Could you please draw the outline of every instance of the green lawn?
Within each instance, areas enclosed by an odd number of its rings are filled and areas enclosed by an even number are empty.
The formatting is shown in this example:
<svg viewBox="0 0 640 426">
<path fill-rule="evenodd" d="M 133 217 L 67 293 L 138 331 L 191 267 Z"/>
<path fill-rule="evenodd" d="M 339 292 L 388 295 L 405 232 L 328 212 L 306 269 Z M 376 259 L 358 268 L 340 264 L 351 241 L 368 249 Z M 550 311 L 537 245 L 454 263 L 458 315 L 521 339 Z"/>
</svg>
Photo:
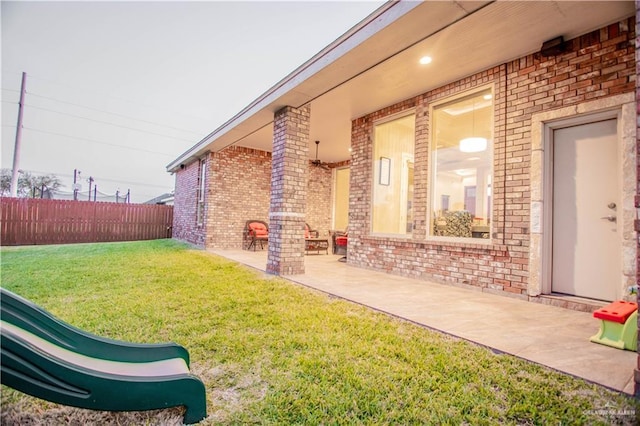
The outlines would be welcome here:
<svg viewBox="0 0 640 426">
<path fill-rule="evenodd" d="M 189 348 L 193 371 L 206 383 L 209 417 L 201 424 L 479 424 L 635 424 L 638 407 L 634 399 L 507 355 L 498 355 L 486 349 L 285 281 L 272 277 L 171 240 L 144 242 L 8 248 L 1 249 L 2 286 L 31 300 L 75 326 L 106 337 L 135 342 L 175 341 Z M 104 413 L 63 407 L 29 397 L 2 387 L 2 424 L 173 424 L 181 422 L 181 409 L 134 413 Z"/>
</svg>

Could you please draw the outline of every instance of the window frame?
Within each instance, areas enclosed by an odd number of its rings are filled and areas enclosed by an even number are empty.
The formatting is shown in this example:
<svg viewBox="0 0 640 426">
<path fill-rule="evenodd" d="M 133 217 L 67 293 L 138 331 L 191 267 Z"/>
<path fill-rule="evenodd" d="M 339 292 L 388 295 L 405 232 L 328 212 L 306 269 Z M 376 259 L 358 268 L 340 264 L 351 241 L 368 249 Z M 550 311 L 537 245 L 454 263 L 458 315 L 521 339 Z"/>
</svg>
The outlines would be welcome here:
<svg viewBox="0 0 640 426">
<path fill-rule="evenodd" d="M 204 222 L 206 199 L 205 201 L 206 183 L 206 168 L 207 160 L 206 158 L 198 159 L 199 163 L 198 176 L 198 181 L 196 193 L 196 226 L 203 226 Z"/>
<path fill-rule="evenodd" d="M 427 175 L 427 199 L 426 218 L 425 241 L 429 242 L 446 243 L 457 243 L 483 245 L 493 244 L 493 229 L 495 222 L 493 218 L 495 212 L 494 207 L 495 169 L 496 129 L 495 124 L 496 120 L 495 116 L 496 112 L 496 87 L 495 83 L 491 83 L 474 87 L 468 90 L 464 90 L 451 96 L 445 97 L 434 102 L 429 105 L 429 139 L 427 161 L 428 172 Z M 489 215 L 489 238 L 459 237 L 437 235 L 433 234 L 433 230 L 432 225 L 436 217 L 433 207 L 435 204 L 435 197 L 437 166 L 434 153 L 432 146 L 435 141 L 434 135 L 437 130 L 434 124 L 435 114 L 435 110 L 445 104 L 447 104 L 473 96 L 489 89 L 492 96 L 492 110 L 490 114 L 491 142 L 488 149 L 491 150 L 489 160 L 492 194 L 488 203 Z"/>
<path fill-rule="evenodd" d="M 335 168 L 332 172 L 332 230 L 346 230 L 349 224 L 350 192 L 350 185 L 351 167 L 348 165 Z M 340 219 L 346 219 L 346 223 L 345 226 L 337 226 L 338 218 L 338 213 L 343 213 L 338 211 L 338 192 L 342 189 L 346 189 L 346 218 L 341 217 Z M 348 178 L 346 184 L 346 188 L 339 188 L 339 175 L 344 172 L 348 173 Z"/>
<path fill-rule="evenodd" d="M 416 135 L 417 120 L 418 118 L 416 108 L 411 108 L 400 112 L 389 115 L 374 121 L 372 124 L 370 136 L 371 144 L 371 159 L 370 170 L 371 174 L 370 201 L 370 206 L 369 210 L 371 218 L 369 222 L 369 234 L 374 237 L 384 238 L 413 239 L 415 228 L 411 232 L 399 233 L 395 233 L 374 231 L 374 221 L 375 217 L 374 210 L 374 203 L 376 188 L 379 184 L 379 175 L 376 179 L 376 171 L 379 172 L 380 162 L 380 158 L 374 158 L 375 152 L 375 143 L 376 145 L 375 134 L 376 126 L 388 123 L 411 116 L 413 119 L 414 130 L 412 135 L 413 141 L 413 162 L 415 171 Z M 415 206 L 415 199 L 411 201 Z M 401 201 L 401 195 L 397 201 Z"/>
</svg>

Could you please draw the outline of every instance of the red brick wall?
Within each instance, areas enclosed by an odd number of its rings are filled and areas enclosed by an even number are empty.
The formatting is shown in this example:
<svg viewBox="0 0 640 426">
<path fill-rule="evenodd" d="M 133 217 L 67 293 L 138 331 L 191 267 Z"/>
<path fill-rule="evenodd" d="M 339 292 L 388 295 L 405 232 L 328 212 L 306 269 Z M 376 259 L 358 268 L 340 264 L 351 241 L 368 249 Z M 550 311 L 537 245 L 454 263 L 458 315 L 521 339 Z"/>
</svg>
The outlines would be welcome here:
<svg viewBox="0 0 640 426">
<path fill-rule="evenodd" d="M 199 174 L 199 167 L 200 161 L 198 160 L 186 165 L 175 174 L 175 182 L 174 214 L 173 223 L 173 238 L 189 242 L 198 246 L 204 247 L 205 235 L 205 230 L 204 226 L 196 224 L 197 193 Z"/>
<path fill-rule="evenodd" d="M 176 185 L 174 229 L 174 237 L 206 248 L 237 249 L 242 247 L 242 231 L 246 221 L 254 219 L 269 222 L 270 185 L 271 177 L 271 153 L 247 148 L 231 146 L 219 152 L 210 154 L 207 173 L 206 212 L 204 226 L 196 226 L 196 194 L 198 178 L 198 161 L 194 162 L 176 173 Z M 315 229 L 320 231 L 321 236 L 326 236 L 331 224 L 332 190 L 331 171 L 316 167 L 309 163 L 305 220 Z"/>
<path fill-rule="evenodd" d="M 352 124 L 352 163 L 351 170 L 349 262 L 356 265 L 408 276 L 421 277 L 476 287 L 526 298 L 528 279 L 529 247 L 531 120 L 533 114 L 578 104 L 585 101 L 635 91 L 636 70 L 634 41 L 635 35 L 635 19 L 631 18 L 567 42 L 567 49 L 563 54 L 553 57 L 543 57 L 537 53 L 498 66 L 355 120 Z M 492 228 L 492 243 L 487 245 L 426 242 L 428 207 L 429 106 L 434 102 L 488 84 L 494 84 L 494 144 L 494 186 Z M 370 193 L 372 145 L 370 139 L 374 121 L 392 114 L 412 109 L 416 112 L 416 128 L 414 205 L 415 230 L 411 240 L 373 237 L 369 235 L 371 203 Z"/>
<path fill-rule="evenodd" d="M 314 229 L 319 231 L 319 237 L 328 238 L 328 232 L 331 228 L 332 210 L 332 205 L 333 201 L 332 194 L 332 171 L 309 164 L 305 218 L 306 222 Z"/>
<path fill-rule="evenodd" d="M 231 146 L 212 154 L 209 183 L 207 189 L 207 209 L 208 215 L 206 247 L 223 249 L 242 248 L 242 231 L 247 220 L 261 220 L 268 223 L 269 200 L 271 171 L 271 153 L 247 148 Z"/>
</svg>

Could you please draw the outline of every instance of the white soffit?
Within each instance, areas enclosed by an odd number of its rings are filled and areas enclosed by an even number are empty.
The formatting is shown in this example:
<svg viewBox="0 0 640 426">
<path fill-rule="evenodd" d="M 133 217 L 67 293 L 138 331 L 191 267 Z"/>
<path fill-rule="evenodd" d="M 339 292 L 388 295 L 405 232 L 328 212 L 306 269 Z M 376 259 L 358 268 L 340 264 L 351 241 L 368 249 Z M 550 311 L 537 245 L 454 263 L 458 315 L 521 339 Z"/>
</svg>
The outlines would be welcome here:
<svg viewBox="0 0 640 426">
<path fill-rule="evenodd" d="M 425 2 L 402 2 L 386 4 L 366 19 L 293 72 L 226 123 L 166 167 L 171 171 L 190 158 L 208 150 L 216 151 L 233 144 L 271 151 L 273 113 L 287 105 L 299 107 L 311 101 L 310 158 L 315 156 L 314 140 L 321 140 L 320 157 L 323 161 L 333 162 L 347 159 L 352 119 L 446 84 L 477 72 L 539 50 L 543 42 L 561 35 L 569 39 L 635 14 L 635 3 L 631 1 L 568 1 L 478 2 L 429 1 Z M 418 59 L 426 53 L 434 59 L 428 66 L 418 65 Z"/>
</svg>

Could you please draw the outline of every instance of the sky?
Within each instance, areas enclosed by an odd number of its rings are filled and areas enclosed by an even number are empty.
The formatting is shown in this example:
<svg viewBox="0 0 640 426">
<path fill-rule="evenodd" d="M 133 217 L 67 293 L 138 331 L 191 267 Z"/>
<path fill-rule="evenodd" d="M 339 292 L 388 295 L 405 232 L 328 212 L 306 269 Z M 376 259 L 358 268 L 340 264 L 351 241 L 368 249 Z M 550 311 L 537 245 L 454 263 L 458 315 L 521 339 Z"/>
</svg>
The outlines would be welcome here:
<svg viewBox="0 0 640 426">
<path fill-rule="evenodd" d="M 166 165 L 221 125 L 287 75 L 382 5 L 385 1 L 298 1 L 100 2 L 86 1 L 64 2 L 7 2 L 0 2 L 1 24 L 2 116 L 1 167 L 10 169 L 13 162 L 22 73 L 27 73 L 18 169 L 41 175 L 53 174 L 61 180 L 64 190 L 71 192 L 75 169 L 82 191 L 88 191 L 90 176 L 101 194 L 131 193 L 131 202 L 140 203 L 173 190 L 176 177 L 166 172 Z"/>
</svg>

